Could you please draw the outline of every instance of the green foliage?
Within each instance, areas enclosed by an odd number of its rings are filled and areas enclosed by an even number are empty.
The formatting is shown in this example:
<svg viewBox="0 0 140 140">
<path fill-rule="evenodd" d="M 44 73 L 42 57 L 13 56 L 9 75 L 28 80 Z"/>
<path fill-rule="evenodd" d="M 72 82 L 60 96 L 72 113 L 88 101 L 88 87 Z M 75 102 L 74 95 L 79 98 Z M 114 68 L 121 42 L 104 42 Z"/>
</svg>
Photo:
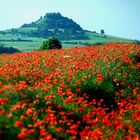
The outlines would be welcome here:
<svg viewBox="0 0 140 140">
<path fill-rule="evenodd" d="M 134 43 L 138 45 L 140 45 L 140 41 L 138 40 L 134 40 Z"/>
<path fill-rule="evenodd" d="M 0 71 L 0 140 L 31 139 L 37 140 L 46 138 L 62 140 L 82 139 L 110 139 L 115 140 L 128 139 L 128 135 L 130 134 L 130 138 L 139 138 L 140 130 L 140 125 L 138 117 L 139 109 L 139 77 L 139 46 L 132 44 L 110 44 L 112 43 L 99 47 L 78 47 L 70 49 L 58 50 L 53 50 L 45 52 L 40 52 L 24 53 L 17 55 L 2 55 L 0 61 L 1 68 Z"/>
<path fill-rule="evenodd" d="M 101 30 L 101 34 L 105 34 L 105 32 L 102 28 Z"/>
<path fill-rule="evenodd" d="M 33 36 L 38 37 L 45 37 L 43 38 L 55 36 L 58 38 L 65 39 L 86 39 L 85 34 L 84 36 L 84 31 L 80 26 L 80 25 L 73 21 L 73 20 L 66 17 L 64 17 L 59 13 L 49 13 L 44 16 L 45 17 L 39 17 L 41 18 L 36 21 L 37 22 L 33 22 L 29 24 L 23 24 L 20 28 L 14 29 L 11 30 L 11 32 L 15 34 L 19 33 L 23 35 Z"/>
<path fill-rule="evenodd" d="M 41 45 L 40 50 L 44 50 L 55 49 L 61 49 L 62 47 L 62 46 L 59 40 L 54 37 L 51 38 L 43 42 L 42 47 Z"/>
<path fill-rule="evenodd" d="M 16 34 L 7 33 L 7 31 L 0 33 L 0 42 L 6 46 L 7 47 L 12 47 L 17 48 L 22 51 L 24 52 L 27 51 L 38 50 L 42 44 L 43 41 L 47 39 L 45 37 L 45 39 L 40 37 L 36 37 L 25 35 L 21 35 L 19 32 Z M 131 40 L 123 38 L 119 38 L 112 36 L 110 36 L 106 35 L 106 38 L 102 35 L 98 33 L 94 33 L 89 31 L 84 31 L 85 36 L 87 36 L 87 39 L 78 39 L 80 40 L 75 39 L 71 40 L 71 39 L 66 40 L 60 39 L 62 40 L 62 44 L 63 48 L 66 48 L 76 46 L 83 46 L 88 45 L 86 46 L 95 45 L 101 45 L 110 42 L 134 42 L 134 40 Z M 31 31 L 28 29 L 31 29 L 35 31 L 35 28 L 18 28 L 20 32 L 24 31 L 22 32 L 27 31 L 25 32 Z M 67 38 L 69 38 L 70 34 L 68 34 L 64 36 Z M 19 37 L 21 40 L 21 41 L 18 39 Z"/>
<path fill-rule="evenodd" d="M 4 47 L 4 44 L 0 44 L 0 54 L 5 53 L 11 53 L 9 54 L 19 52 L 19 50 L 15 48 L 11 47 Z"/>
</svg>

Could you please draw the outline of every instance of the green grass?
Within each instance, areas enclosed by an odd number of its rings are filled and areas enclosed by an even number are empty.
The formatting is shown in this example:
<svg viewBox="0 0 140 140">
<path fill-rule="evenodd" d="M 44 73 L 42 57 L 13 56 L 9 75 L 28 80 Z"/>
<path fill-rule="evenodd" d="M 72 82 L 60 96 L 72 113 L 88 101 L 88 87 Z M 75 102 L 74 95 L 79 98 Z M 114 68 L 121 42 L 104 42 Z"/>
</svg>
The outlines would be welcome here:
<svg viewBox="0 0 140 140">
<path fill-rule="evenodd" d="M 19 35 L 15 35 L 9 34 L 2 35 L 4 34 L 0 34 L 0 40 L 7 40 L 16 39 L 22 36 Z"/>
<path fill-rule="evenodd" d="M 27 32 L 36 31 L 38 29 L 36 28 L 17 28 L 16 30 L 20 32 Z"/>
<path fill-rule="evenodd" d="M 90 39 L 80 40 L 66 40 L 63 42 L 67 42 L 66 45 L 66 46 L 70 46 L 68 47 L 73 46 L 83 46 L 84 43 L 85 45 L 88 44 L 102 43 L 115 42 L 124 42 L 126 43 L 133 42 L 133 40 L 124 38 L 117 37 L 108 35 L 107 34 L 105 38 L 103 35 L 97 33 L 87 32 L 84 34 Z"/>
<path fill-rule="evenodd" d="M 113 42 L 132 42 L 132 40 L 131 39 L 127 39 L 113 36 L 106 35 L 106 37 L 103 37 L 105 36 L 100 34 L 89 32 L 84 33 L 87 34 L 85 35 L 89 37 L 89 40 L 85 40 L 82 42 L 86 42 L 86 41 L 92 44 L 93 42 L 93 44 L 96 43 L 100 42 L 100 43 L 104 42 L 102 43 Z"/>
<path fill-rule="evenodd" d="M 19 50 L 24 52 L 29 51 L 31 51 L 35 49 L 39 49 L 40 45 L 41 47 L 42 42 L 38 42 L 40 41 L 36 42 L 3 42 L 1 43 L 5 44 L 6 47 L 13 47 L 19 49 Z"/>
<path fill-rule="evenodd" d="M 31 51 L 35 49 L 39 49 L 42 43 L 45 39 L 44 38 L 30 37 L 25 36 L 18 34 L 10 34 L 8 33 L 4 35 L 2 34 L 0 34 L 0 43 L 6 44 L 4 45 L 7 47 L 13 47 L 18 49 L 22 51 Z M 96 33 L 86 31 L 85 34 L 89 39 L 79 40 L 61 40 L 62 42 L 63 48 L 67 48 L 75 46 L 82 46 L 90 44 L 100 43 L 117 42 L 131 42 L 134 40 L 128 39 L 106 35 L 106 37 L 103 36 L 103 35 Z M 32 28 L 20 28 L 19 31 L 24 30 L 26 32 L 28 32 L 30 30 L 36 30 Z M 32 42 L 26 41 L 20 41 L 22 42 L 16 41 L 19 38 L 23 40 L 29 40 Z M 3 41 L 4 40 L 6 41 Z M 13 40 L 15 41 L 12 41 Z"/>
<path fill-rule="evenodd" d="M 3 40 L 1 41 L 0 42 L 1 43 L 3 44 L 7 47 L 13 47 L 19 49 L 21 51 L 31 51 L 35 49 L 37 49 L 41 46 L 42 42 L 46 39 L 34 37 L 29 37 L 18 34 L 6 34 L 4 35 L 0 34 L 0 40 Z M 19 37 L 20 39 L 24 40 L 28 40 L 26 41 L 16 41 Z M 27 41 L 30 40 L 31 40 L 31 42 Z M 12 41 L 13 39 L 14 41 Z"/>
</svg>

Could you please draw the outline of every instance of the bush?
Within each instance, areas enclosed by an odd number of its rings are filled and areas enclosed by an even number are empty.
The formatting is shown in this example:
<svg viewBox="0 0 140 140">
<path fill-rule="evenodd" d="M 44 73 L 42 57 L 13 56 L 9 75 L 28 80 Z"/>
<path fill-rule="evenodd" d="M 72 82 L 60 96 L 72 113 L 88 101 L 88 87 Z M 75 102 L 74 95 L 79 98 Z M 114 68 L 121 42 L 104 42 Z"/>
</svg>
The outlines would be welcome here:
<svg viewBox="0 0 140 140">
<path fill-rule="evenodd" d="M 8 53 L 13 54 L 11 53 L 21 52 L 17 49 L 12 47 L 5 47 L 4 44 L 0 44 L 0 54 L 4 53 Z"/>
<path fill-rule="evenodd" d="M 140 45 L 140 41 L 138 40 L 134 40 L 134 44 Z"/>
<path fill-rule="evenodd" d="M 54 37 L 51 38 L 43 42 L 42 47 L 41 45 L 40 50 L 44 50 L 55 49 L 61 49 L 62 47 L 62 46 L 59 40 Z"/>
</svg>

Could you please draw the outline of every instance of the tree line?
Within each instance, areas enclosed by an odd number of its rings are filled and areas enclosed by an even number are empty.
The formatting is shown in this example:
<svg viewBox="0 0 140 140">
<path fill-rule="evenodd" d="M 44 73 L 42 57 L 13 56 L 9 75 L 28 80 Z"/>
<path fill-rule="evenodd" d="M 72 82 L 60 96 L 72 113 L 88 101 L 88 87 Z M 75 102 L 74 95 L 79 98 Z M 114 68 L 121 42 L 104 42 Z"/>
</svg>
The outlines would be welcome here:
<svg viewBox="0 0 140 140">
<path fill-rule="evenodd" d="M 18 52 L 20 52 L 17 48 L 9 47 L 5 47 L 5 45 L 4 44 L 0 44 L 0 54 L 5 53 L 9 53 L 10 54 Z"/>
</svg>

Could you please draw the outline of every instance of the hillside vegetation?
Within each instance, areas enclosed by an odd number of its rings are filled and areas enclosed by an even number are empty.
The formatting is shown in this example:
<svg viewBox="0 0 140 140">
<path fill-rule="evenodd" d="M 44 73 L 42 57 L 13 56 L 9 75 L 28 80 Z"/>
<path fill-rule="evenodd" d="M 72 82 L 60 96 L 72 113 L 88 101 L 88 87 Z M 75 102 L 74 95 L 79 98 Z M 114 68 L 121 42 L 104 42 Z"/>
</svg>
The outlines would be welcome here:
<svg viewBox="0 0 140 140">
<path fill-rule="evenodd" d="M 140 46 L 132 44 L 109 43 L 103 46 L 85 47 L 76 47 L 69 49 L 42 51 L 38 51 L 19 53 L 10 55 L 6 54 L 0 55 L 0 134 L 0 139 L 5 140 L 75 140 L 138 140 L 140 132 L 140 63 Z"/>
<path fill-rule="evenodd" d="M 116 37 L 115 36 L 111 36 L 104 34 L 97 33 L 96 31 L 91 31 L 83 30 L 81 26 L 71 19 L 63 16 L 59 13 L 47 13 L 44 17 L 40 17 L 38 20 L 31 23 L 25 24 L 18 28 L 9 29 L 4 31 L 0 31 L 0 42 L 4 44 L 8 47 L 13 47 L 18 49 L 21 51 L 31 51 L 35 49 L 39 49 L 41 45 L 44 40 L 49 38 L 50 37 L 55 37 L 62 41 L 63 48 L 65 48 L 75 46 L 81 46 L 90 45 L 103 44 L 109 42 L 134 42 L 134 40 Z"/>
<path fill-rule="evenodd" d="M 24 35 L 39 37 L 45 38 L 54 36 L 60 39 L 82 39 L 87 38 L 84 35 L 84 30 L 75 22 L 73 20 L 66 17 L 64 17 L 59 13 L 47 13 L 44 17 L 40 17 L 40 19 L 36 21 L 29 24 L 25 24 L 23 25 L 19 28 L 9 30 L 6 32 L 15 33 L 16 33 Z"/>
<path fill-rule="evenodd" d="M 11 54 L 14 53 L 19 52 L 19 50 L 15 48 L 11 47 L 6 47 L 2 44 L 0 44 L 0 54 L 7 53 Z"/>
</svg>

